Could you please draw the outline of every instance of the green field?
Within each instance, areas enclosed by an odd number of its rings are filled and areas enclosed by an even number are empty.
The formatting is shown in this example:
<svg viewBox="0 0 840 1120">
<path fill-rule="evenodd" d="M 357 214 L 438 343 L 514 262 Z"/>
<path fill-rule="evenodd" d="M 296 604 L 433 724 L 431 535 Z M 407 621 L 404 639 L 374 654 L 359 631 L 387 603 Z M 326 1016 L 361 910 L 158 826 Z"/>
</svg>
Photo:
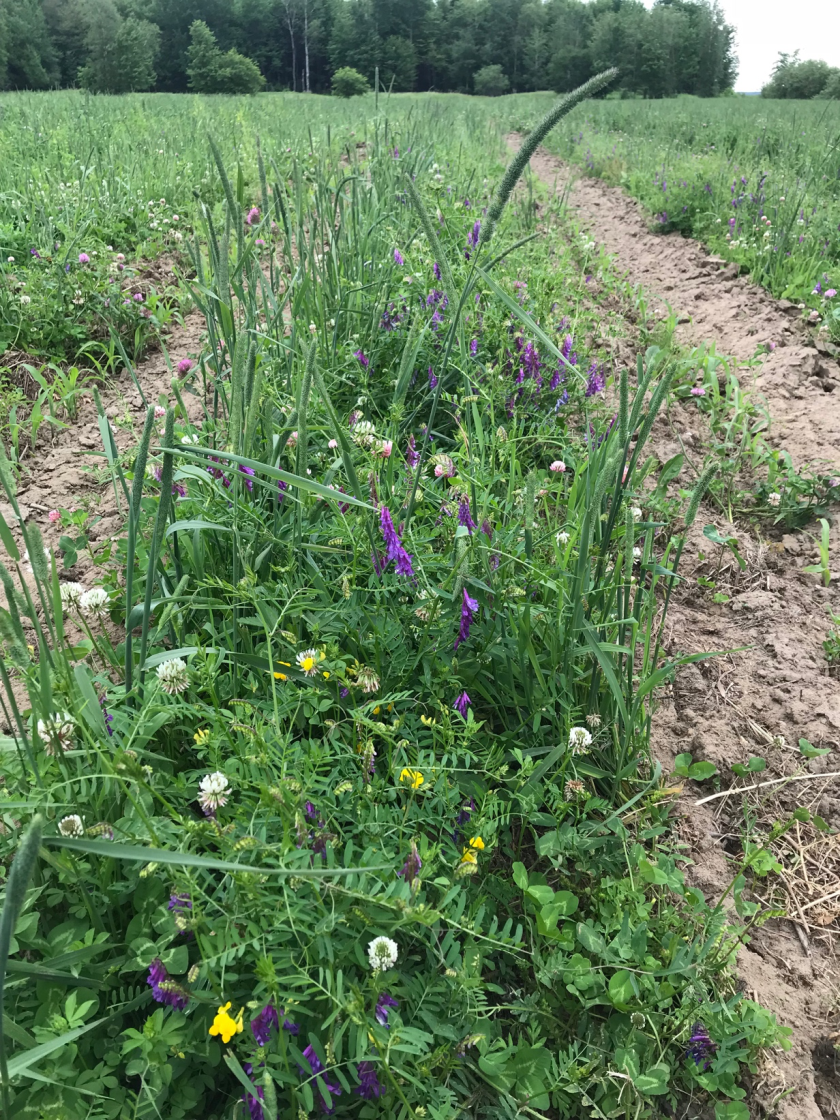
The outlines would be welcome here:
<svg viewBox="0 0 840 1120">
<path fill-rule="evenodd" d="M 840 104 L 826 101 L 780 101 L 743 97 L 706 100 L 685 96 L 666 100 L 591 101 L 572 115 L 549 137 L 547 148 L 592 174 L 621 187 L 642 202 L 661 231 L 677 230 L 702 240 L 714 251 L 741 264 L 754 280 L 778 297 L 804 302 L 827 313 L 824 291 L 840 288 Z M 548 94 L 504 99 L 511 126 L 526 129 L 551 103 Z M 835 317 L 833 328 L 840 339 L 840 317 Z"/>
<path fill-rule="evenodd" d="M 684 538 L 712 476 L 679 490 L 647 446 L 658 410 L 702 375 L 718 386 L 716 357 L 685 353 L 644 331 L 629 369 L 611 363 L 605 341 L 625 328 L 614 310 L 621 288 L 591 242 L 574 235 L 555 201 L 542 200 L 546 236 L 536 236 L 533 199 L 521 185 L 500 211 L 505 128 L 534 120 L 541 98 L 492 101 L 453 96 L 219 99 L 157 95 L 110 99 L 65 93 L 2 96 L 0 183 L 4 343 L 41 362 L 96 361 L 104 374 L 125 370 L 190 303 L 204 314 L 203 338 L 157 418 L 152 406 L 128 453 L 113 455 L 104 411 L 102 470 L 125 524 L 112 549 L 87 548 L 84 523 L 59 509 L 67 544 L 48 559 L 37 521 L 17 518 L 16 486 L 38 465 L 4 450 L 0 480 L 14 515 L 1 522 L 5 608 L 0 611 L 5 717 L 0 853 L 9 870 L 0 925 L 0 974 L 5 976 L 1 1077 L 6 1114 L 57 1120 L 348 1117 L 652 1117 L 696 1099 L 720 1120 L 745 1120 L 741 1077 L 786 1030 L 734 985 L 732 954 L 756 913 L 739 876 L 729 894 L 739 925 L 686 883 L 648 733 L 657 690 L 675 676 L 660 646 Z M 558 135 L 561 152 L 589 121 L 629 121 L 633 103 L 578 107 Z M 144 263 L 165 253 L 177 261 L 181 280 L 133 301 Z M 686 776 L 709 780 L 715 766 L 682 756 Z"/>
</svg>

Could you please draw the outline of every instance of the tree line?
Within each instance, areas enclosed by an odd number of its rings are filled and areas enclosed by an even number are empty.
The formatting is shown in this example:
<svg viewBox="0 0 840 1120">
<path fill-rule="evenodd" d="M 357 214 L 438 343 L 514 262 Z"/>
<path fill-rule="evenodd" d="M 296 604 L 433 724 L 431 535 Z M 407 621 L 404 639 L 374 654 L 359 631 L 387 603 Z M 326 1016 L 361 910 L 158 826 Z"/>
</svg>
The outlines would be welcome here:
<svg viewBox="0 0 840 1120">
<path fill-rule="evenodd" d="M 214 90 L 225 92 L 244 87 L 328 92 L 336 70 L 351 67 L 372 82 L 377 66 L 383 86 L 398 91 L 425 90 L 472 92 L 491 92 L 572 89 L 603 68 L 617 64 L 621 73 L 615 89 L 628 96 L 659 97 L 686 93 L 711 97 L 731 88 L 737 72 L 733 28 L 726 23 L 716 0 L 656 0 L 651 10 L 636 0 L 257 0 L 0 0 L 0 86 L 6 89 L 40 89 L 79 86 L 102 92 Z"/>
<path fill-rule="evenodd" d="M 780 52 L 770 80 L 761 90 L 761 97 L 783 99 L 840 99 L 840 69 L 829 66 L 824 60 L 800 60 L 798 50 L 791 54 Z"/>
</svg>

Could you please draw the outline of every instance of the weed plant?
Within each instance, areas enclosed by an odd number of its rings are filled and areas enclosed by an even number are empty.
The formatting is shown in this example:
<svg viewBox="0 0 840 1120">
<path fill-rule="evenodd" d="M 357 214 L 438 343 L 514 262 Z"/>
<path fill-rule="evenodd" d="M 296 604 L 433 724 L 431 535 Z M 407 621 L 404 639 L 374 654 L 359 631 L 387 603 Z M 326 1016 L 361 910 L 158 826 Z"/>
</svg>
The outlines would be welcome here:
<svg viewBox="0 0 840 1120">
<path fill-rule="evenodd" d="M 738 263 L 775 296 L 805 303 L 834 328 L 836 291 L 840 288 L 840 154 L 840 111 L 834 102 L 778 102 L 745 98 L 711 100 L 684 96 L 666 101 L 592 101 L 557 128 L 547 142 L 549 149 L 613 184 L 620 185 L 645 205 L 657 229 L 679 231 L 702 240 L 712 251 Z M 549 104 L 548 96 L 537 94 L 505 99 L 510 125 L 527 130 Z"/>
<path fill-rule="evenodd" d="M 193 297 L 207 319 L 206 344 L 162 418 L 151 407 L 129 469 L 116 455 L 107 418 L 101 418 L 104 449 L 127 528 L 110 553 L 94 553 L 95 587 L 70 582 L 34 526 L 19 518 L 26 558 L 1 519 L 6 607 L 0 614 L 5 716 L 2 853 L 10 861 L 24 822 L 35 821 L 12 863 L 0 926 L 4 1110 L 53 1118 L 384 1116 L 657 1116 L 687 1091 L 708 1095 L 720 1120 L 747 1116 L 738 1073 L 784 1034 L 770 1015 L 735 991 L 728 970 L 742 930 L 687 884 L 667 834 L 668 796 L 647 744 L 655 690 L 674 676 L 659 641 L 683 543 L 677 531 L 664 544 L 642 496 L 646 441 L 676 372 L 667 352 L 650 346 L 631 370 L 614 370 L 586 346 L 587 313 L 557 297 L 581 282 L 569 257 L 557 269 L 515 203 L 500 211 L 492 244 L 480 237 L 499 143 L 444 128 L 434 109 L 395 125 L 385 109 L 367 123 L 363 150 L 319 138 L 288 158 L 263 138 L 254 179 L 211 144 L 223 204 L 200 206 L 191 243 Z M 65 517 L 64 563 L 85 545 L 83 520 Z M 178 398 L 192 389 L 204 404 L 202 423 L 191 425 Z M 14 465 L 1 457 L 0 484 L 17 514 Z M 704 472 L 680 518 L 690 525 L 711 475 Z M 614 416 L 604 401 L 608 379 L 618 404 Z"/>
</svg>

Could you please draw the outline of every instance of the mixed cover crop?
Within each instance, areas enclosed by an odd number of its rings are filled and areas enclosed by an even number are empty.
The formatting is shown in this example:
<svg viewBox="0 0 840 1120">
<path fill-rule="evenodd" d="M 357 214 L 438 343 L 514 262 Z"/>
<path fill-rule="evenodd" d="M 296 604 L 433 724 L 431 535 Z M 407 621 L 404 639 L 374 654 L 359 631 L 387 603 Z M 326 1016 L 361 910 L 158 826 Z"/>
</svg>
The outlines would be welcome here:
<svg viewBox="0 0 840 1120">
<path fill-rule="evenodd" d="M 571 251 L 552 258 L 515 183 L 527 152 L 502 175 L 500 130 L 472 102 L 431 100 L 395 112 L 370 100 L 349 109 L 332 103 L 262 132 L 231 103 L 214 110 L 227 124 L 208 141 L 173 112 L 160 155 L 121 175 L 144 145 L 126 128 L 113 176 L 60 169 L 38 208 L 29 196 L 8 223 L 22 251 L 61 239 L 50 275 L 94 266 L 104 287 L 112 256 L 172 248 L 172 215 L 185 215 L 179 259 L 207 330 L 199 352 L 169 355 L 178 378 L 172 400 L 151 402 L 134 450 L 120 457 L 102 414 L 103 455 L 126 525 L 110 554 L 93 551 L 84 583 L 67 577 L 85 538 L 48 550 L 36 525 L 17 517 L 26 553 L 2 520 L 4 715 L 0 848 L 7 872 L 0 930 L 0 976 L 4 976 L 0 1077 L 5 1114 L 50 1118 L 408 1116 L 655 1116 L 687 1094 L 701 1094 L 720 1120 L 746 1117 L 738 1075 L 785 1032 L 732 984 L 732 957 L 756 915 L 740 875 L 711 903 L 684 881 L 684 859 L 668 842 L 668 797 L 647 743 L 655 692 L 675 674 L 660 645 L 684 538 L 711 477 L 706 471 L 667 526 L 649 486 L 648 438 L 657 412 L 682 369 L 672 352 L 650 346 L 630 369 L 613 367 L 594 342 L 601 317 Z M 0 485 L 17 516 L 16 465 L 2 455 Z M 191 393 L 202 405 L 197 423 L 182 404 Z M 138 104 L 118 105 L 147 131 Z"/>
<path fill-rule="evenodd" d="M 646 206 L 654 224 L 664 232 L 675 230 L 699 239 L 726 259 L 740 263 L 754 281 L 776 296 L 803 303 L 825 322 L 834 338 L 840 340 L 840 200 L 840 110 L 836 102 L 769 101 L 742 97 L 702 101 L 694 97 L 654 101 L 591 101 L 550 136 L 547 147 L 591 173 L 623 187 Z M 511 124 L 527 128 L 550 102 L 546 95 L 508 99 Z"/>
</svg>

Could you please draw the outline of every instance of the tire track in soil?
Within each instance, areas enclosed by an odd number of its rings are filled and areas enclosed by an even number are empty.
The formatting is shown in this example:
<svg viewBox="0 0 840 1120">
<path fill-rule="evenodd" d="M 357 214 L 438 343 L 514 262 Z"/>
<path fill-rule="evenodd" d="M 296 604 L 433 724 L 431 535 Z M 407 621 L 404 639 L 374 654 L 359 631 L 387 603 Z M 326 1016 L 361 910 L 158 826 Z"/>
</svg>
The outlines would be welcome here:
<svg viewBox="0 0 840 1120">
<path fill-rule="evenodd" d="M 78 399 L 78 415 L 66 428 L 55 430 L 48 442 L 46 424 L 41 428 L 41 439 L 22 462 L 17 492 L 18 504 L 25 524 L 37 523 L 47 547 L 54 551 L 64 530 L 48 521 L 52 509 L 87 509 L 90 513 L 87 532 L 92 544 L 100 548 L 109 538 L 115 542 L 123 533 L 125 522 L 125 501 L 121 493 L 118 506 L 110 479 L 99 484 L 89 468 L 102 465 L 103 444 L 92 392 L 83 392 Z M 138 444 L 145 420 L 146 406 L 126 369 L 114 379 L 100 385 L 100 397 L 120 453 Z M 155 351 L 133 369 L 149 405 L 155 405 L 161 396 L 172 402 L 171 371 L 162 350 Z M 194 308 L 164 339 L 173 369 L 181 358 L 199 355 L 205 323 L 202 315 Z M 87 554 L 80 553 L 75 565 L 68 569 L 59 568 L 60 581 L 75 580 L 91 587 L 95 581 L 95 567 Z M 195 392 L 181 392 L 192 424 L 200 424 L 205 414 L 198 384 Z M 14 510 L 2 499 L 0 509 L 21 551 L 25 547 Z M 11 678 L 18 703 L 28 707 L 28 697 L 16 673 Z M 34 578 L 22 562 L 21 570 L 36 604 L 38 600 Z M 65 628 L 71 641 L 86 636 L 66 617 Z M 114 642 L 122 639 L 122 629 L 108 622 L 107 629 Z"/>
<path fill-rule="evenodd" d="M 700 513 L 690 533 L 683 559 L 683 576 L 669 608 L 664 647 L 668 655 L 730 649 L 741 651 L 683 668 L 655 715 L 651 748 L 667 770 L 680 751 L 714 762 L 723 773 L 722 789 L 733 783 L 728 767 L 758 754 L 768 760 L 761 781 L 793 772 L 802 760 L 793 746 L 801 735 L 831 752 L 806 764 L 814 775 L 840 769 L 840 682 L 829 676 L 821 642 L 828 628 L 827 607 L 840 614 L 836 584 L 827 589 L 801 568 L 813 558 L 808 538 L 800 533 L 769 542 L 744 525 L 736 531 L 748 569 L 724 566 L 717 584 L 731 595 L 729 603 L 716 605 L 696 584 L 696 575 L 713 574 L 717 558 L 701 563 L 697 555 L 712 552 L 700 526 L 721 520 L 719 511 L 709 508 Z M 715 342 L 719 354 L 744 362 L 762 342 L 777 343 L 754 377 L 773 420 L 771 442 L 786 449 L 798 466 L 821 459 L 840 464 L 840 365 L 808 343 L 796 309 L 735 275 L 688 238 L 652 233 L 638 203 L 597 179 L 580 178 L 562 162 L 541 149 L 531 159 L 532 172 L 555 192 L 569 189 L 569 211 L 613 255 L 616 272 L 668 304 L 679 317 L 678 340 L 685 345 Z M 793 1030 L 791 1051 L 766 1054 L 757 1075 L 744 1082 L 752 1116 L 791 1120 L 840 1120 L 840 1085 L 831 1037 L 837 1029 L 835 953 L 840 911 L 822 910 L 830 932 L 811 920 L 807 952 L 790 921 L 769 921 L 738 954 L 739 986 Z M 737 842 L 743 831 L 742 797 L 735 796 L 698 808 L 693 802 L 706 791 L 689 782 L 674 812 L 679 834 L 694 862 L 687 877 L 714 904 L 734 873 L 726 853 L 740 851 Z M 775 816 L 804 803 L 840 831 L 840 786 L 814 777 L 773 800 L 760 824 L 765 833 Z M 698 412 L 679 402 L 653 426 L 656 453 L 663 462 L 681 450 L 674 428 L 690 447 L 698 427 Z M 706 1109 L 689 1107 L 685 1117 L 708 1117 Z M 506 143 L 515 151 L 520 138 L 512 133 Z M 771 737 L 782 736 L 787 746 L 771 746 Z M 762 880 L 750 898 L 767 893 Z M 779 1094 L 790 1093 L 770 1111 Z"/>
</svg>

